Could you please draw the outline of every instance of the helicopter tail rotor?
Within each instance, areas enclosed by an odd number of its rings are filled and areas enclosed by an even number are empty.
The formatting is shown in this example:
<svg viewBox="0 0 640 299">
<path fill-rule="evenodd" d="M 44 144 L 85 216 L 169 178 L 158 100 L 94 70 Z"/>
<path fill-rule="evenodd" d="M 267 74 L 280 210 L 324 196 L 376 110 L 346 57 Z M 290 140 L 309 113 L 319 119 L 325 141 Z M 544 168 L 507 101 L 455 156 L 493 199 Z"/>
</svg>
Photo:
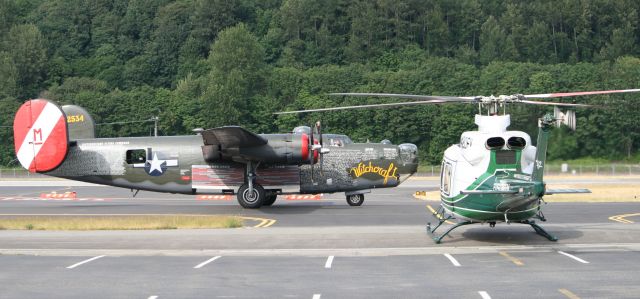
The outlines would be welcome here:
<svg viewBox="0 0 640 299">
<path fill-rule="evenodd" d="M 576 116 L 575 111 L 571 110 L 567 110 L 567 111 L 563 113 L 557 106 L 555 107 L 554 108 L 554 117 L 556 120 L 556 124 L 555 122 L 556 127 L 560 127 L 563 124 L 569 127 L 572 131 L 576 131 Z"/>
</svg>

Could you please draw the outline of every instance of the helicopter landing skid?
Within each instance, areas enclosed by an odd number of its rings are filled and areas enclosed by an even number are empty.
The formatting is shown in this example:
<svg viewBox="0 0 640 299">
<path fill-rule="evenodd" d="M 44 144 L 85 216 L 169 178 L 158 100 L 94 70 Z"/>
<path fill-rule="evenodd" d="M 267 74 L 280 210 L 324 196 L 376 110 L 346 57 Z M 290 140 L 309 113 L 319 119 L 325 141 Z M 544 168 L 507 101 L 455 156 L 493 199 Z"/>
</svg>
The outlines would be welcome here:
<svg viewBox="0 0 640 299">
<path fill-rule="evenodd" d="M 441 243 L 442 239 L 455 229 L 461 226 L 477 223 L 479 222 L 470 221 L 466 221 L 457 223 L 448 229 L 441 235 L 436 235 L 435 232 L 442 224 L 451 219 L 455 219 L 452 215 L 444 216 L 444 210 L 442 207 L 433 213 L 432 213 L 438 220 L 438 224 L 432 228 L 430 221 L 427 225 L 426 230 L 428 234 L 432 237 L 433 241 L 437 244 Z M 536 233 L 546 238 L 551 241 L 556 241 L 559 239 L 553 235 L 552 235 L 539 225 L 533 220 L 523 220 L 516 223 L 527 224 L 529 225 L 534 229 Z M 536 216 L 542 221 L 547 221 L 541 213 Z M 490 222 L 490 226 L 493 227 L 495 226 L 495 222 Z"/>
<path fill-rule="evenodd" d="M 556 241 L 559 239 L 558 238 L 554 236 L 547 232 L 547 231 L 537 224 L 532 220 L 523 220 L 525 221 L 520 221 L 520 223 L 530 225 L 536 232 L 538 234 L 546 238 L 551 241 Z"/>
<path fill-rule="evenodd" d="M 446 220 L 440 220 L 440 222 L 435 228 L 431 229 L 430 224 L 430 222 L 427 226 L 427 232 L 432 238 L 436 244 L 442 243 L 441 242 L 442 238 L 443 238 L 448 235 L 451 231 L 458 227 L 462 226 L 477 223 L 475 222 L 469 221 L 461 222 L 457 223 L 448 229 L 447 231 L 440 235 L 435 235 L 435 231 L 440 225 L 441 224 L 447 220 L 445 219 Z M 446 219 L 451 219 L 452 218 L 448 218 Z"/>
<path fill-rule="evenodd" d="M 438 219 L 438 224 L 433 228 L 431 228 L 431 222 L 428 223 L 426 229 L 427 233 L 432 237 L 433 241 L 437 244 L 441 243 L 441 240 L 453 230 L 458 227 L 470 224 L 477 223 L 470 221 L 461 222 L 457 223 L 448 229 L 447 231 L 440 235 L 435 235 L 435 231 L 445 222 L 451 219 L 456 219 L 450 215 L 445 218 L 444 215 L 444 211 L 442 207 L 432 214 Z"/>
</svg>

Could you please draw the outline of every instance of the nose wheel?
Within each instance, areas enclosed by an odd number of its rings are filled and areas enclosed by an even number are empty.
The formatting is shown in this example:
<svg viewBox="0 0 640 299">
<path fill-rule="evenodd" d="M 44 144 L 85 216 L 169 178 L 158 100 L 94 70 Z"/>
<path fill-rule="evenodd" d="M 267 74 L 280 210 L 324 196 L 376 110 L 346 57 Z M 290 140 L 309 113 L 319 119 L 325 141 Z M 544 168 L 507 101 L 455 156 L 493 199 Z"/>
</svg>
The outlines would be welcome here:
<svg viewBox="0 0 640 299">
<path fill-rule="evenodd" d="M 363 204 L 364 200 L 364 194 L 350 194 L 352 195 L 347 195 L 346 198 L 347 203 L 351 206 L 360 206 Z"/>
</svg>

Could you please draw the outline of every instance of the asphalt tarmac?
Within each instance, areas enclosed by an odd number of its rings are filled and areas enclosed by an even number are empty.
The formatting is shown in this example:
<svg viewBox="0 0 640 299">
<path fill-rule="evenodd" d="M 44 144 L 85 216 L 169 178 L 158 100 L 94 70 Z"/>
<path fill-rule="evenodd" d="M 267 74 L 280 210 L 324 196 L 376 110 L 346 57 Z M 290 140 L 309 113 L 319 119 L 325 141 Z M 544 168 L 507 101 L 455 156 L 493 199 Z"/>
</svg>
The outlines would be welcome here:
<svg viewBox="0 0 640 299">
<path fill-rule="evenodd" d="M 0 298 L 399 298 L 603 298 L 636 298 L 640 296 L 640 225 L 640 203 L 549 203 L 543 208 L 548 222 L 540 224 L 559 238 L 559 242 L 551 242 L 534 233 L 530 227 L 518 224 L 474 225 L 460 228 L 436 246 L 425 232 L 426 222 L 435 222 L 426 205 L 437 208 L 438 202 L 417 200 L 411 195 L 417 190 L 431 191 L 437 188 L 436 180 L 411 180 L 401 188 L 373 190 L 361 207 L 349 207 L 342 194 L 325 195 L 321 200 L 305 201 L 278 199 L 274 206 L 255 210 L 244 210 L 233 200 L 196 200 L 195 196 L 163 194 L 142 191 L 134 198 L 129 190 L 58 181 L 46 182 L 0 182 L 0 217 L 30 214 L 50 215 L 145 214 L 229 214 L 247 217 L 245 228 L 212 230 L 98 231 L 80 232 L 30 231 L 0 231 Z M 74 200 L 40 200 L 40 193 L 75 191 L 78 198 Z"/>
</svg>

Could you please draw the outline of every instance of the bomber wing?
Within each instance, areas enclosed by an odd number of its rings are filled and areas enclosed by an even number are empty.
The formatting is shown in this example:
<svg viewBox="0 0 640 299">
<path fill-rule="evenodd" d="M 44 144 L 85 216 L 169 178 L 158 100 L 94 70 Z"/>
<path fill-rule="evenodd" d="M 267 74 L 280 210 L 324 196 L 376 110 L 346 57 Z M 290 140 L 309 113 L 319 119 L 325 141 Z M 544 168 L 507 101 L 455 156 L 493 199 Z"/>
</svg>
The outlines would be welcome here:
<svg viewBox="0 0 640 299">
<path fill-rule="evenodd" d="M 237 126 L 226 126 L 222 127 L 214 128 L 202 131 L 203 140 L 205 145 L 221 145 L 227 148 L 242 147 L 251 147 L 265 145 L 268 141 L 264 138 L 241 127 Z"/>
</svg>

